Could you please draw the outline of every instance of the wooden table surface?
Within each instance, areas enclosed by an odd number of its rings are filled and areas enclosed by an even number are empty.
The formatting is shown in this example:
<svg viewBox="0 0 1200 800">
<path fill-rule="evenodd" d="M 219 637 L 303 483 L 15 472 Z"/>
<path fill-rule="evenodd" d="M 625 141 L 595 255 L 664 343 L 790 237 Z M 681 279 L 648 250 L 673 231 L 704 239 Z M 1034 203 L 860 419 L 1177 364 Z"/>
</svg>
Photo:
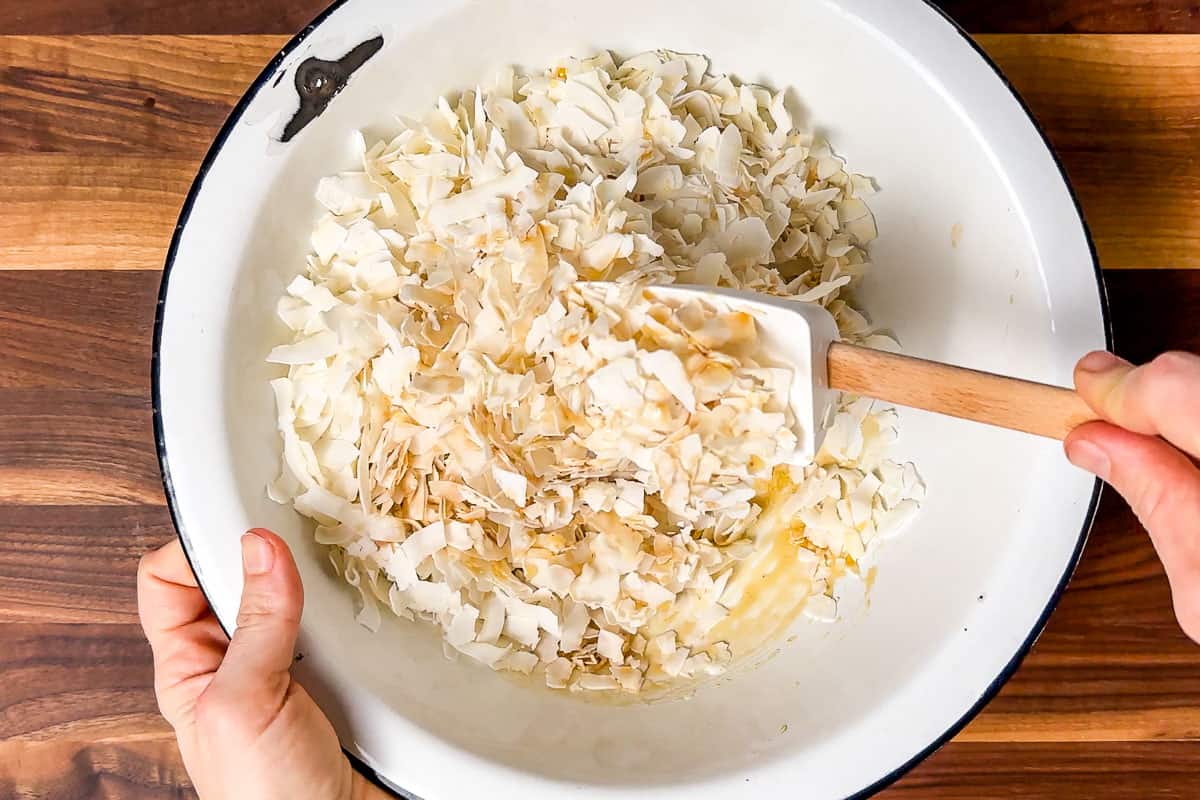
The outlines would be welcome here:
<svg viewBox="0 0 1200 800">
<path fill-rule="evenodd" d="M 168 727 L 156 713 L 148 648 L 136 623 L 134 577 L 137 557 L 173 535 L 160 486 L 152 439 L 148 373 L 151 329 L 163 256 L 184 194 L 213 135 L 245 87 L 285 40 L 318 12 L 325 0 L 0 0 L 0 798 L 193 798 Z M 1109 285 L 1118 352 L 1137 360 L 1169 347 L 1200 350 L 1200 36 L 1200 5 L 1194 0 L 945 0 L 943 4 L 1005 69 L 1049 132 L 1085 206 Z M 1129 510 L 1109 494 L 1076 575 L 1041 639 L 1013 680 L 961 735 L 883 795 L 900 798 L 1197 798 L 1200 794 L 1200 653 L 1175 627 L 1163 570 Z"/>
</svg>

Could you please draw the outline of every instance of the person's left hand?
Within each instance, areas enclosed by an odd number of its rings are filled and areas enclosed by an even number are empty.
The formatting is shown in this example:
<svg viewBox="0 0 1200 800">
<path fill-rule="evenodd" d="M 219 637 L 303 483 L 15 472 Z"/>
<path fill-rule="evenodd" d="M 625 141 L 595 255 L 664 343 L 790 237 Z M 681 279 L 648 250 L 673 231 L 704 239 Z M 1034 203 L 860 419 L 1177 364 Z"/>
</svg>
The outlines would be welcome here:
<svg viewBox="0 0 1200 800">
<path fill-rule="evenodd" d="M 290 673 L 303 600 L 300 578 L 287 545 L 273 533 L 258 528 L 242 537 L 242 556 L 245 581 L 236 631 L 231 641 L 227 639 L 200 589 L 177 540 L 142 558 L 138 572 L 138 600 L 140 619 L 154 654 L 156 694 L 161 712 L 174 728 L 185 765 L 201 800 L 301 800 L 355 800 L 382 793 L 353 771 L 328 720 Z"/>
</svg>

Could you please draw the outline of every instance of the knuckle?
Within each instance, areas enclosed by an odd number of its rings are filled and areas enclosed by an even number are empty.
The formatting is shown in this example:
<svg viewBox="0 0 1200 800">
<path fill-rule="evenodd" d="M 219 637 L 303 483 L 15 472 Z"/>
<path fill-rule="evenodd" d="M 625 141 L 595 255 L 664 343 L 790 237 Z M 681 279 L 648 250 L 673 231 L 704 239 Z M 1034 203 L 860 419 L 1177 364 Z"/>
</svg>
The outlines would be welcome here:
<svg viewBox="0 0 1200 800">
<path fill-rule="evenodd" d="M 260 601 L 248 602 L 244 600 L 239 610 L 237 618 L 237 628 L 258 629 L 274 627 L 287 627 L 299 625 L 299 615 L 290 609 L 269 601 Z"/>
<path fill-rule="evenodd" d="M 263 591 L 261 586 L 244 590 L 237 617 L 237 626 L 250 628 L 280 625 L 293 625 L 299 623 L 300 609 L 283 593 L 276 591 Z"/>
<path fill-rule="evenodd" d="M 1116 393 L 1117 421 L 1143 433 L 1157 433 L 1159 428 L 1171 415 L 1180 402 L 1200 393 L 1200 359 L 1190 354 L 1177 351 L 1171 351 L 1162 354 L 1135 370 L 1122 392 Z"/>
<path fill-rule="evenodd" d="M 256 628 L 271 624 L 276 616 L 269 607 L 258 603 L 248 603 L 244 601 L 238 612 L 236 624 L 238 628 Z"/>
<path fill-rule="evenodd" d="M 1147 365 L 1147 376 L 1152 384 L 1161 384 L 1165 387 L 1176 387 L 1179 382 L 1187 379 L 1200 380 L 1200 370 L 1198 370 L 1195 356 L 1179 351 L 1170 351 L 1159 355 Z"/>
<path fill-rule="evenodd" d="M 1160 527 L 1159 520 L 1163 512 L 1165 498 L 1167 494 L 1162 481 L 1147 477 L 1139 482 L 1135 490 L 1135 495 L 1131 500 L 1131 505 L 1143 527 L 1150 531 L 1155 531 Z"/>
</svg>

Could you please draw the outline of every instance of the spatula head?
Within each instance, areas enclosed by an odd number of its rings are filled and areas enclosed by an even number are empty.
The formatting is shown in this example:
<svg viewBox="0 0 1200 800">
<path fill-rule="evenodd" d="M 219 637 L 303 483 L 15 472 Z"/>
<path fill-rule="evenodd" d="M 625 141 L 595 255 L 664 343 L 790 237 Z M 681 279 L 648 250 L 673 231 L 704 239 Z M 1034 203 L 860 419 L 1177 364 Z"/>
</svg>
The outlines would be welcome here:
<svg viewBox="0 0 1200 800">
<path fill-rule="evenodd" d="M 789 369 L 793 376 L 788 400 L 796 421 L 797 450 L 794 462 L 804 464 L 810 463 L 818 450 L 838 394 L 829 388 L 827 358 L 829 345 L 840 338 L 833 316 L 821 306 L 755 292 L 706 286 L 672 284 L 646 288 L 653 296 L 675 305 L 698 299 L 716 308 L 748 313 L 756 320 L 764 364 Z"/>
</svg>

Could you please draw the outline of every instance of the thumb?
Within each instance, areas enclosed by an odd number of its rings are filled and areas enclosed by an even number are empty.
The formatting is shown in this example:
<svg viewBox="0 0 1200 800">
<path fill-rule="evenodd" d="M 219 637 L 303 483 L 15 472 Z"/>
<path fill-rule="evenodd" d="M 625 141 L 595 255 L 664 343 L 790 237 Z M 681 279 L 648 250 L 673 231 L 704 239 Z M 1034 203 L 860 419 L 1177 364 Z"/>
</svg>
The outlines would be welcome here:
<svg viewBox="0 0 1200 800">
<path fill-rule="evenodd" d="M 1177 617 L 1184 630 L 1195 640 L 1200 641 L 1200 471 L 1188 457 L 1160 438 L 1128 431 L 1105 422 L 1092 422 L 1077 428 L 1065 441 L 1066 455 L 1075 465 L 1092 472 L 1113 486 L 1128 502 L 1148 532 L 1168 575 Z"/>
<path fill-rule="evenodd" d="M 290 683 L 290 672 L 303 603 L 303 592 L 300 578 L 288 546 L 279 536 L 264 529 L 254 529 L 243 536 L 241 541 L 244 584 L 236 628 L 224 659 L 214 678 L 211 689 L 250 714 L 262 713 L 268 715 L 262 722 L 267 723 L 282 704 Z"/>
<path fill-rule="evenodd" d="M 1200 373 L 1200 356 L 1182 352 L 1166 352 L 1148 363 L 1137 367 L 1110 353 L 1098 350 L 1082 358 L 1075 371 L 1075 381 L 1079 393 L 1102 418 L 1135 433 L 1159 436 L 1188 453 L 1200 458 Z"/>
</svg>

